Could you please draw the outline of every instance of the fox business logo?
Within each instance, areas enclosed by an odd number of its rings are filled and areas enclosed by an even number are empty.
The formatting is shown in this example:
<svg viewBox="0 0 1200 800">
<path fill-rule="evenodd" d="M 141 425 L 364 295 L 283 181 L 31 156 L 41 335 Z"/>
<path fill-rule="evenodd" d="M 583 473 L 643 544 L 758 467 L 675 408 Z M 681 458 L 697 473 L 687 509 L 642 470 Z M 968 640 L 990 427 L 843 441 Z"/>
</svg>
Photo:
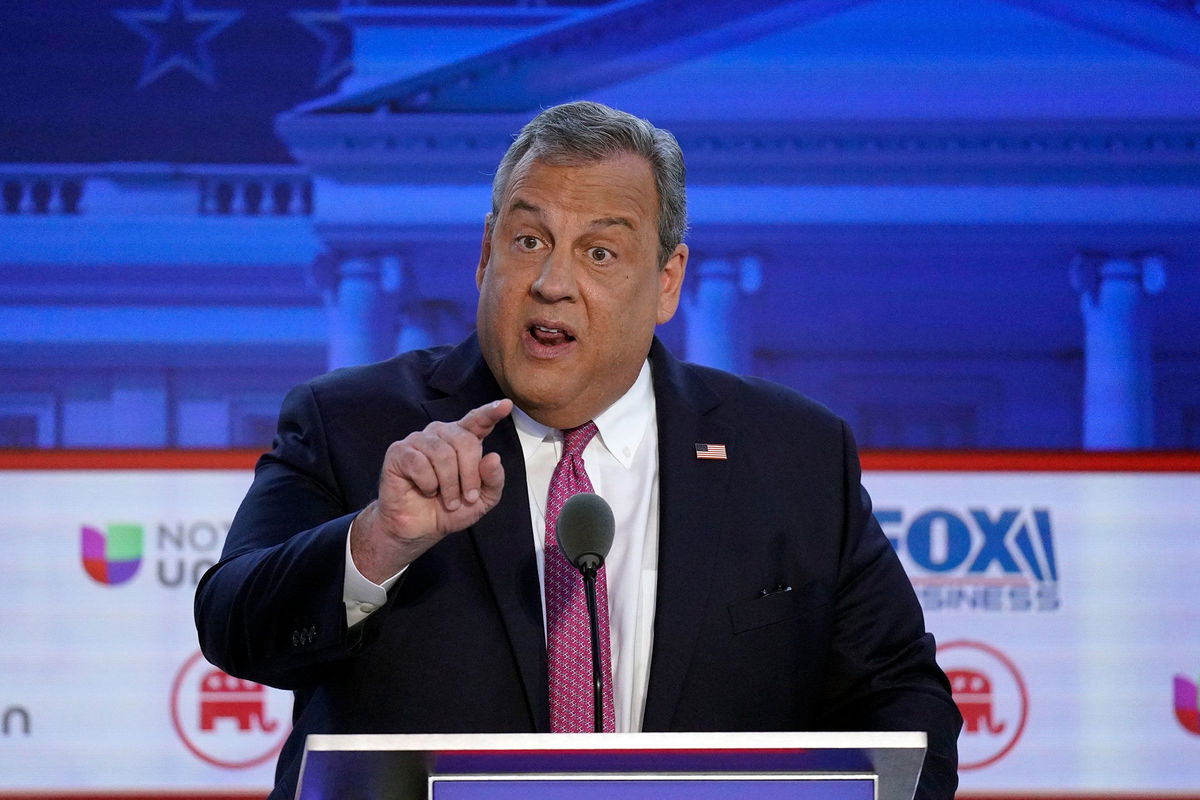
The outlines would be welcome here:
<svg viewBox="0 0 1200 800">
<path fill-rule="evenodd" d="M 960 510 L 933 508 L 910 514 L 906 509 L 882 508 L 874 514 L 904 563 L 922 606 L 928 612 L 958 610 L 988 612 L 1054 612 L 1060 607 L 1058 575 L 1049 510 L 1041 508 L 1010 507 L 997 509 L 971 508 Z"/>
</svg>

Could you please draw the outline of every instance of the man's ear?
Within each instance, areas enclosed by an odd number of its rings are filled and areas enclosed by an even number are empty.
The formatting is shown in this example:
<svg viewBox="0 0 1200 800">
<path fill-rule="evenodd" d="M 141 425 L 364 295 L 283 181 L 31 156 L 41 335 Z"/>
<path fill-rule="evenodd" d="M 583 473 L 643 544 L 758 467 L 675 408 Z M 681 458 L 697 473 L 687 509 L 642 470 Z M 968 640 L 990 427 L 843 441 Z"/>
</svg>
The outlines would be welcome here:
<svg viewBox="0 0 1200 800">
<path fill-rule="evenodd" d="M 485 226 L 482 239 L 480 259 L 476 271 L 476 282 L 477 288 L 481 288 L 485 270 L 490 260 L 491 237 L 494 219 L 494 215 L 489 212 L 485 218 Z"/>
<path fill-rule="evenodd" d="M 689 253 L 688 245 L 680 243 L 675 249 L 664 265 L 659 270 L 659 283 L 660 289 L 657 318 L 657 323 L 661 325 L 671 320 L 677 311 Z"/>
</svg>

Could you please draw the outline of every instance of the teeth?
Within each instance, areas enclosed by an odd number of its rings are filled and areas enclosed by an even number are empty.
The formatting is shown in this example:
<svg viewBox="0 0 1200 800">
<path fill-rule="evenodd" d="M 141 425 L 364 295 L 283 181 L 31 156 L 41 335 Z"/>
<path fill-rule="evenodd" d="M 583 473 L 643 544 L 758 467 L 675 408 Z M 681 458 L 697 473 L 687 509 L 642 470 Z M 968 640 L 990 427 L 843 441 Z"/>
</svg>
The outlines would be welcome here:
<svg viewBox="0 0 1200 800">
<path fill-rule="evenodd" d="M 534 325 L 535 328 L 541 331 L 552 334 L 557 333 L 564 333 L 561 329 L 552 328 L 548 328 L 543 326 L 538 325 Z"/>
</svg>

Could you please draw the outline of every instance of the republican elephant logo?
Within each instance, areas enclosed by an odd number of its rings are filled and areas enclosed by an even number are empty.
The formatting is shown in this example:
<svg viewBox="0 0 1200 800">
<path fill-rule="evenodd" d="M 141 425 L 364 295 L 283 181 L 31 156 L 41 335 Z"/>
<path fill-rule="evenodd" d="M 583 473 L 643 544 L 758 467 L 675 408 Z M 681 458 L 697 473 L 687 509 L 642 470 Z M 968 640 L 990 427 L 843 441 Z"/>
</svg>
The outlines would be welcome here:
<svg viewBox="0 0 1200 800">
<path fill-rule="evenodd" d="M 233 719 L 240 731 L 258 730 L 269 733 L 277 728 L 279 720 L 266 718 L 266 690 L 262 685 L 233 677 L 218 669 L 213 669 L 202 676 L 199 696 L 200 731 L 212 731 L 219 719 Z"/>
<path fill-rule="evenodd" d="M 936 655 L 950 683 L 954 701 L 962 715 L 964 726 L 958 742 L 960 771 L 984 769 L 1002 760 L 1017 747 L 1029 718 L 1030 696 L 1023 677 L 1016 663 L 998 648 L 985 642 L 970 640 L 957 640 L 940 643 Z"/>
<path fill-rule="evenodd" d="M 965 732 L 969 734 L 979 733 L 981 729 L 992 735 L 1000 734 L 1004 731 L 1006 722 L 994 720 L 995 706 L 991 681 L 983 672 L 971 669 L 953 669 L 945 672 L 952 686 L 953 698 L 963 716 Z"/>
<path fill-rule="evenodd" d="M 291 693 L 232 676 L 206 661 L 201 652 L 194 652 L 179 668 L 171 687 L 170 708 L 172 725 L 183 745 L 200 760 L 221 769 L 247 769 L 268 763 L 277 755 L 290 731 L 292 704 Z"/>
</svg>

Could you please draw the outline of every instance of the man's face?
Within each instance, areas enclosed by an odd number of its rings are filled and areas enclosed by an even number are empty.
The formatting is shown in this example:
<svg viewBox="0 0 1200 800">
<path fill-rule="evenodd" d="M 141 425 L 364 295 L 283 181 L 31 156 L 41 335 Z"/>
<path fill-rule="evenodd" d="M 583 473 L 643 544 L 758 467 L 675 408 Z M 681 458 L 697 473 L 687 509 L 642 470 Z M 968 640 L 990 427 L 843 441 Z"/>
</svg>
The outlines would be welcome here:
<svg viewBox="0 0 1200 800">
<path fill-rule="evenodd" d="M 661 270 L 658 266 L 657 193 L 649 163 L 638 155 L 623 154 L 600 161 L 560 167 L 527 157 L 514 169 L 489 237 L 486 231 L 476 278 L 480 293 L 476 324 L 483 356 L 507 396 L 534 419 L 554 428 L 576 427 L 601 413 L 632 385 L 647 355 L 656 324 L 668 322 L 676 310 L 687 258 L 687 246 L 679 245 Z"/>
</svg>

